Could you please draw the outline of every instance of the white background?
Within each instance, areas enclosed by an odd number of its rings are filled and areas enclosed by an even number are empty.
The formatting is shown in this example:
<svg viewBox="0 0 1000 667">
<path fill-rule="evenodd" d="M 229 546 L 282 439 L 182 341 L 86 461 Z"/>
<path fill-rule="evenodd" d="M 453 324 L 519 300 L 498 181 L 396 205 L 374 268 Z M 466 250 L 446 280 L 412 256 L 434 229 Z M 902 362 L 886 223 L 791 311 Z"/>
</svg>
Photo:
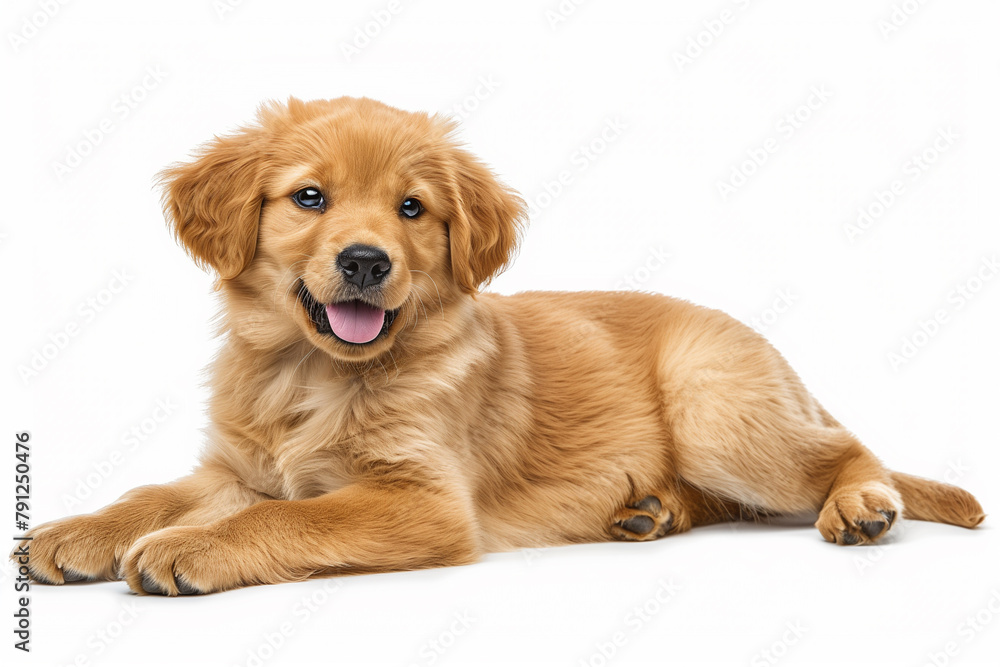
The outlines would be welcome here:
<svg viewBox="0 0 1000 667">
<path fill-rule="evenodd" d="M 210 137 L 250 119 L 261 100 L 366 95 L 406 109 L 457 113 L 470 146 L 537 206 L 519 260 L 493 287 L 505 293 L 526 289 L 613 289 L 625 282 L 723 309 L 762 328 L 826 406 L 893 468 L 957 482 L 976 493 L 988 512 L 999 507 L 997 401 L 1000 282 L 984 262 L 1000 253 L 996 195 L 1000 67 L 997 3 L 883 0 L 666 3 L 590 0 L 556 22 L 557 1 L 488 3 L 435 0 L 405 1 L 357 54 L 343 51 L 389 2 L 290 2 L 50 2 L 15 0 L 4 4 L 0 257 L 3 291 L 3 434 L 32 431 L 32 523 L 97 509 L 136 485 L 170 480 L 191 469 L 205 423 L 203 369 L 213 355 L 211 278 L 194 266 L 167 233 L 152 184 L 155 173 Z M 605 544 L 494 555 L 471 567 L 263 587 L 183 600 L 131 596 L 123 583 L 32 588 L 33 638 L 30 656 L 5 646 L 5 664 L 192 665 L 753 664 L 996 664 L 1000 651 L 1000 543 L 993 518 L 976 531 L 909 521 L 895 540 L 881 547 L 843 549 L 826 544 L 811 526 L 717 526 L 650 544 Z M 852 241 L 846 230 L 861 206 L 881 213 Z M 737 169 L 753 173 L 725 199 L 718 189 Z M 901 366 L 890 361 L 906 338 L 920 346 Z M 896 200 L 880 211 L 878 199 L 898 179 Z M 158 400 L 175 406 L 159 424 L 152 420 Z M 919 332 L 938 310 L 945 316 L 931 336 Z M 599 138 L 609 121 L 625 127 L 604 144 Z M 128 283 L 117 295 L 105 290 L 122 270 Z M 8 570 L 4 619 L 15 607 Z M 73 323 L 80 329 L 59 348 L 51 347 Z M 959 306 L 958 285 L 979 289 Z M 548 192 L 563 170 L 566 183 L 554 198 Z M 124 440 L 130 429 L 147 430 L 139 442 Z M 579 151 L 594 141 L 593 160 Z"/>
</svg>

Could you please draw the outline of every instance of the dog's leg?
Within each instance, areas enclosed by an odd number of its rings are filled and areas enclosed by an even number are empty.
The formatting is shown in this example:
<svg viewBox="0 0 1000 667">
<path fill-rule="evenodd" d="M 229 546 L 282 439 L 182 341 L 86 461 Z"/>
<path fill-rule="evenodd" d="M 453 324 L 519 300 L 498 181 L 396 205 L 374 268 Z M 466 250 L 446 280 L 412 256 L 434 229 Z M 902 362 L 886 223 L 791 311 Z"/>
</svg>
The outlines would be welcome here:
<svg viewBox="0 0 1000 667">
<path fill-rule="evenodd" d="M 812 511 L 819 512 L 817 527 L 826 540 L 842 545 L 869 544 L 883 537 L 902 514 L 903 504 L 889 472 L 874 455 L 843 427 L 812 424 L 793 416 L 776 420 L 773 413 L 760 417 L 752 412 L 743 412 L 734 417 L 717 415 L 702 418 L 702 423 L 711 426 L 713 437 L 709 439 L 691 429 L 680 430 L 677 434 L 682 450 L 680 473 L 699 487 L 723 497 L 734 498 L 755 511 L 768 514 L 792 514 Z"/>
<path fill-rule="evenodd" d="M 471 511 L 455 498 L 428 485 L 357 483 L 316 498 L 290 501 L 279 500 L 260 502 L 236 514 L 202 526 L 181 526 L 163 529 L 139 539 L 126 554 L 122 570 L 133 592 L 171 595 L 214 592 L 249 585 L 299 580 L 318 574 L 403 570 L 470 563 L 480 556 Z"/>
<path fill-rule="evenodd" d="M 846 433 L 844 437 L 853 442 L 844 448 L 839 460 L 835 464 L 835 475 L 827 497 L 820 512 L 816 527 L 827 541 L 842 545 L 868 544 L 876 541 L 889 531 L 903 511 L 903 502 L 892 481 L 891 474 L 873 454 Z"/>
<path fill-rule="evenodd" d="M 838 544 L 868 544 L 883 537 L 903 513 L 903 502 L 890 473 L 870 451 L 818 404 L 783 358 L 760 335 L 717 312 L 690 311 L 684 328 L 676 330 L 663 350 L 663 365 L 660 375 L 665 423 L 672 446 L 670 453 L 677 475 L 699 488 L 767 514 L 819 513 L 817 527 L 825 539 Z"/>
<path fill-rule="evenodd" d="M 209 522 L 263 500 L 265 496 L 246 487 L 231 473 L 202 467 L 191 475 L 168 484 L 139 487 L 129 492 L 116 502 L 92 514 L 75 516 L 42 524 L 31 530 L 15 550 L 27 546 L 30 554 L 30 575 L 36 582 L 54 584 L 85 580 L 112 580 L 117 578 L 119 566 L 123 556 L 136 540 L 148 533 L 172 525 L 193 525 Z"/>
<path fill-rule="evenodd" d="M 735 417 L 716 415 L 703 416 L 702 423 L 710 426 L 714 437 L 709 439 L 691 429 L 679 430 L 677 441 L 683 444 L 680 473 L 700 487 L 724 497 L 734 498 L 759 512 L 780 514 L 818 511 L 819 517 L 816 526 L 826 540 L 842 545 L 869 544 L 883 537 L 902 514 L 903 502 L 895 487 L 890 473 L 873 454 L 844 428 L 807 422 L 792 415 L 776 419 L 774 411 L 761 417 L 748 410 Z"/>
</svg>

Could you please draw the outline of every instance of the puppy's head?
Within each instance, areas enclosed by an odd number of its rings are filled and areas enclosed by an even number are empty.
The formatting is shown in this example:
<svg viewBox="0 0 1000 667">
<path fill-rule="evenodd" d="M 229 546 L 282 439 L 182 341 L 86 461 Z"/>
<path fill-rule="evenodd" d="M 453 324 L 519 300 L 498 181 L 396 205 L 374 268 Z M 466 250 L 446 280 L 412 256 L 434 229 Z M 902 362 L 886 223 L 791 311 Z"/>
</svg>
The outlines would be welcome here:
<svg viewBox="0 0 1000 667">
<path fill-rule="evenodd" d="M 475 292 L 504 268 L 514 252 L 524 211 L 522 200 L 453 139 L 454 124 L 435 116 L 404 112 L 368 99 L 345 98 L 305 103 L 292 98 L 287 105 L 265 105 L 254 124 L 204 145 L 193 162 L 171 167 L 163 173 L 166 215 L 179 239 L 198 262 L 216 271 L 228 299 L 230 325 L 279 344 L 290 335 L 303 336 L 337 359 L 366 361 L 387 351 L 406 331 L 420 326 L 418 315 L 447 307 Z M 239 321 L 241 314 L 253 322 L 252 328 Z"/>
</svg>

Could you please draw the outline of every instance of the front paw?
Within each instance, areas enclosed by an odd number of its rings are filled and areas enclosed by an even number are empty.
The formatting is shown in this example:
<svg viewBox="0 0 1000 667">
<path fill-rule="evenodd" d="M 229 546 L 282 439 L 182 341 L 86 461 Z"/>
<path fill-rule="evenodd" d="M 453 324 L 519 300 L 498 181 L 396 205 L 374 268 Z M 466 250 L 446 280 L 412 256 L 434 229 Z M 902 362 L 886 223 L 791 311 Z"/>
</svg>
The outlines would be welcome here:
<svg viewBox="0 0 1000 667">
<path fill-rule="evenodd" d="M 140 594 L 157 594 L 171 596 L 209 593 L 234 588 L 245 584 L 239 576 L 237 565 L 242 562 L 232 546 L 227 543 L 209 526 L 176 526 L 159 530 L 138 539 L 123 559 L 121 573 L 133 592 Z"/>
<path fill-rule="evenodd" d="M 105 518 L 93 515 L 80 515 L 42 524 L 26 534 L 33 539 L 21 541 L 11 554 L 10 558 L 16 561 L 20 550 L 27 547 L 29 576 L 37 583 L 58 585 L 69 582 L 81 581 L 116 580 L 117 564 L 131 542 L 129 533 Z"/>
</svg>

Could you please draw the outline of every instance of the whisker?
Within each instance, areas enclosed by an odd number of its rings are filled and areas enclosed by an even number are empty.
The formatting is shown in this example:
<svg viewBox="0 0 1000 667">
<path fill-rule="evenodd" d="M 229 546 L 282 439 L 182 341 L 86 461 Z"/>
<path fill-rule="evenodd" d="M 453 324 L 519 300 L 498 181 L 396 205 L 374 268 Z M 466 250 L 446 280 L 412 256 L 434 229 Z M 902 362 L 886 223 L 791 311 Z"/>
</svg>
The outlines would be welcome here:
<svg viewBox="0 0 1000 667">
<path fill-rule="evenodd" d="M 276 303 L 278 294 L 278 290 L 285 280 L 287 275 L 298 265 L 310 260 L 312 256 L 304 256 L 304 258 L 293 262 L 283 273 L 280 279 L 277 281 L 272 299 L 272 309 L 276 309 Z M 296 281 L 292 281 L 285 289 L 285 293 L 284 296 L 287 296 L 292 287 L 295 285 Z"/>
<path fill-rule="evenodd" d="M 381 358 L 377 359 L 380 365 L 381 366 L 385 376 L 386 382 L 388 384 L 389 380 L 388 372 L 384 364 L 381 360 Z"/>
<path fill-rule="evenodd" d="M 292 372 L 293 377 L 298 369 L 318 348 L 314 347 L 298 362 L 295 368 Z"/>
<path fill-rule="evenodd" d="M 391 347 L 388 351 L 389 355 L 392 360 L 395 371 L 395 375 L 393 379 L 394 381 L 398 379 L 400 371 L 398 364 L 395 359 L 391 349 Z"/>
<path fill-rule="evenodd" d="M 422 298 L 418 292 L 414 292 L 415 297 L 416 296 L 418 303 L 424 312 L 425 318 L 429 323 L 429 318 L 426 307 L 424 303 Z M 425 292 L 424 288 L 418 285 L 414 284 L 412 285 L 421 292 Z"/>
<path fill-rule="evenodd" d="M 444 316 L 443 303 L 438 286 L 432 276 L 424 271 L 410 269 L 411 273 L 421 273 L 427 276 L 431 281 L 435 288 L 437 294 L 437 298 L 441 312 L 442 317 Z"/>
</svg>

